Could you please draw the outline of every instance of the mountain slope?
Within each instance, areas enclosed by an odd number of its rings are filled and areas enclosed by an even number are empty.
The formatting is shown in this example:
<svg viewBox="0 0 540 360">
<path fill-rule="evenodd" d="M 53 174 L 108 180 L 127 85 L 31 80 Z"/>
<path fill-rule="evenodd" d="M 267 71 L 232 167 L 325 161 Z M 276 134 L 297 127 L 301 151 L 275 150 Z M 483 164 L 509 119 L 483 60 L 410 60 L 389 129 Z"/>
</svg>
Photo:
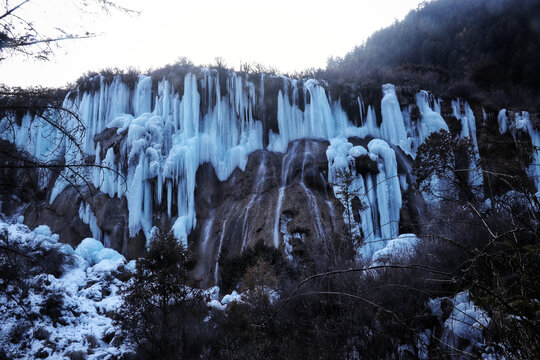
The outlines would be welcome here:
<svg viewBox="0 0 540 360">
<path fill-rule="evenodd" d="M 469 95 L 482 96 L 484 100 L 497 96 L 498 106 L 524 106 L 532 110 L 540 105 L 532 92 L 540 90 L 540 56 L 540 2 L 530 0 L 439 0 L 423 4 L 408 14 L 405 19 L 375 33 L 363 44 L 341 58 L 330 59 L 326 70 L 328 79 L 338 82 L 364 82 L 374 77 L 401 77 L 404 82 L 418 81 L 421 86 L 439 84 L 428 88 L 444 96 L 453 85 L 453 91 L 467 91 Z M 388 69 L 394 73 L 387 74 Z"/>
</svg>

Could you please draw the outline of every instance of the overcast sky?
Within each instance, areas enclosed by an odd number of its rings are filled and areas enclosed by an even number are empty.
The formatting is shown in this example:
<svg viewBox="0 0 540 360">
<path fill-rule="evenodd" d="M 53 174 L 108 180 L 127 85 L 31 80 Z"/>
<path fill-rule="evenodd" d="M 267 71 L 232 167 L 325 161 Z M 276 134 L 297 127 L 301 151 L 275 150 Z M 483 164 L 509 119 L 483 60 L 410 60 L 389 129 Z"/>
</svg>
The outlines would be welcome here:
<svg viewBox="0 0 540 360">
<path fill-rule="evenodd" d="M 328 57 L 344 55 L 362 42 L 373 32 L 403 18 L 412 9 L 417 7 L 421 0 L 272 0 L 268 1 L 246 0 L 201 0 L 195 1 L 175 0 L 114 0 L 119 4 L 141 12 L 136 17 L 112 10 L 106 13 L 91 5 L 93 0 L 33 0 L 20 9 L 19 15 L 34 22 L 34 26 L 43 33 L 57 35 L 57 27 L 68 33 L 83 33 L 87 31 L 100 34 L 94 38 L 61 42 L 49 62 L 38 62 L 21 57 L 12 57 L 0 62 L 0 82 L 13 86 L 61 86 L 73 81 L 85 72 L 110 67 L 135 67 L 143 71 L 173 62 L 180 57 L 187 57 L 197 65 L 212 63 L 217 56 L 223 58 L 227 65 L 237 68 L 241 62 L 255 62 L 278 68 L 281 72 L 291 72 L 312 67 L 324 67 Z M 82 6 L 87 1 L 91 6 Z"/>
</svg>

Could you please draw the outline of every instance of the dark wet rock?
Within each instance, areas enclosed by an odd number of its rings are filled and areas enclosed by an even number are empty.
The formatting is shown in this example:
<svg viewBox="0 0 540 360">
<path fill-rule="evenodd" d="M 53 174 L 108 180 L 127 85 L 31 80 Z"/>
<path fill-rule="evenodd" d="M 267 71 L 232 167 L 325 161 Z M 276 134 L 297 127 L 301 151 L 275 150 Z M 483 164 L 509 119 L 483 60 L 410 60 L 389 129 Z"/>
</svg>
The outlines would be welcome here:
<svg viewBox="0 0 540 360">
<path fill-rule="evenodd" d="M 243 248 L 251 246 L 261 241 L 268 246 L 274 246 L 274 235 L 277 229 L 280 247 L 283 247 L 283 235 L 279 226 L 284 213 L 291 218 L 286 227 L 287 232 L 306 242 L 313 241 L 323 241 L 335 227 L 335 223 L 342 222 L 341 217 L 342 209 L 336 210 L 326 179 L 328 175 L 326 152 L 328 141 L 300 140 L 290 144 L 289 151 L 295 151 L 290 160 L 282 204 L 276 219 L 276 211 L 278 206 L 279 190 L 282 184 L 283 154 L 264 151 L 257 151 L 249 156 L 245 171 L 236 169 L 226 181 L 218 182 L 211 166 L 203 165 L 197 172 L 196 204 L 197 222 L 196 229 L 189 235 L 189 242 L 196 245 L 199 261 L 195 275 L 208 284 L 212 283 L 215 266 L 221 243 L 221 250 L 233 255 L 240 253 Z"/>
<path fill-rule="evenodd" d="M 117 132 L 119 128 L 113 127 L 111 128 L 105 128 L 101 133 L 94 135 L 94 141 L 97 146 L 98 142 L 100 145 L 100 159 L 103 160 L 109 148 L 113 148 L 114 153 L 116 158 L 116 163 L 119 163 L 122 147 L 125 143 L 125 140 L 127 136 L 127 130 L 125 130 L 119 134 Z"/>
<path fill-rule="evenodd" d="M 58 234 L 61 242 L 67 243 L 75 247 L 85 238 L 92 236 L 89 226 L 85 224 L 79 217 L 79 207 L 81 195 L 75 188 L 68 188 L 56 197 L 52 205 L 46 201 L 36 202 L 29 205 L 24 214 L 24 223 L 31 229 L 43 224 L 48 225 L 53 233 Z"/>
</svg>

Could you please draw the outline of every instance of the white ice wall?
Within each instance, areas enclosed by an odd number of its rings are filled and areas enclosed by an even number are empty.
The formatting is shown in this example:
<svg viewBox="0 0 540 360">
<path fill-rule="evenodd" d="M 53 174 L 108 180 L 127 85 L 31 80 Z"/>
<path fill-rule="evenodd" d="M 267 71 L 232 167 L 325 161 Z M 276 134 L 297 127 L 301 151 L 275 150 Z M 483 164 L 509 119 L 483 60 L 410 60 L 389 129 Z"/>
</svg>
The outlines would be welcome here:
<svg viewBox="0 0 540 360">
<path fill-rule="evenodd" d="M 88 177 L 95 185 L 110 196 L 126 196 L 128 203 L 130 236 L 142 231 L 149 237 L 152 226 L 152 209 L 155 204 L 164 204 L 169 216 L 176 218 L 173 229 L 178 237 L 185 239 L 196 224 L 194 196 L 196 171 L 201 163 L 208 162 L 213 165 L 220 180 L 226 180 L 235 168 L 245 169 L 249 153 L 263 148 L 263 127 L 260 119 L 255 118 L 255 108 L 264 104 L 264 76 L 259 89 L 244 76 L 231 72 L 221 83 L 216 70 L 203 70 L 197 74 L 185 74 L 183 94 L 178 94 L 167 80 L 161 80 L 154 89 L 151 77 L 142 75 L 132 90 L 117 77 L 108 85 L 101 77 L 99 91 L 78 93 L 65 99 L 64 106 L 77 114 L 87 129 L 84 134 L 78 127 L 77 118 L 68 119 L 66 127 L 84 138 L 82 152 L 64 139 L 62 144 L 65 159 L 67 163 L 82 162 L 87 155 L 95 155 L 95 164 L 102 168 L 89 170 Z M 374 107 L 367 106 L 358 98 L 362 124 L 359 128 L 351 124 L 339 101 L 334 101 L 317 80 L 300 81 L 283 78 L 283 86 L 277 96 L 277 118 L 279 133 L 269 133 L 268 150 L 285 152 L 290 141 L 302 138 L 331 140 L 332 146 L 342 146 L 348 153 L 344 157 L 329 155 L 329 180 L 332 181 L 333 169 L 345 167 L 350 160 L 367 149 L 353 148 L 347 141 L 337 140 L 353 136 L 364 138 L 368 136 L 385 139 L 371 142 L 368 147 L 369 155 L 378 164 L 379 172 L 376 178 L 369 176 L 358 180 L 357 186 L 363 189 L 369 206 L 361 215 L 363 236 L 383 239 L 396 237 L 401 197 L 394 150 L 387 143 L 399 146 L 413 157 L 418 146 L 431 132 L 448 128 L 440 115 L 440 103 L 430 98 L 428 92 L 420 92 L 416 100 L 423 118 L 412 122 L 408 109 L 401 110 L 394 85 L 384 84 L 381 105 L 382 125 L 378 127 Z M 117 127 L 117 134 L 126 133 L 126 146 L 118 154 L 112 149 L 101 149 L 99 144 L 95 144 L 94 136 L 108 127 Z M 15 143 L 31 148 L 23 141 L 38 123 L 30 117 L 25 117 L 15 136 Z M 50 137 L 33 135 L 37 139 L 32 148 L 35 154 L 43 154 L 53 144 Z M 67 185 L 61 178 L 55 186 L 51 200 Z M 305 104 L 302 110 L 299 103 Z"/>
</svg>

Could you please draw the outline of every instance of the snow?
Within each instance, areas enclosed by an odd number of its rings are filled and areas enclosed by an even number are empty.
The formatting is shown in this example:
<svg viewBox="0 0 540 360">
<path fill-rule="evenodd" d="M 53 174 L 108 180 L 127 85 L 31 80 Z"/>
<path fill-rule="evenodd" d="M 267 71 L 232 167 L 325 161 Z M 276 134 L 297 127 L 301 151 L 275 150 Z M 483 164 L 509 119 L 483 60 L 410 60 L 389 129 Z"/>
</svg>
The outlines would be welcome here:
<svg viewBox="0 0 540 360">
<path fill-rule="evenodd" d="M 418 245 L 419 240 L 415 234 L 403 234 L 398 237 L 387 242 L 385 247 L 375 252 L 372 257 L 372 264 L 375 266 L 387 264 L 397 260 L 403 261 L 409 259 L 414 255 L 416 246 Z"/>
<path fill-rule="evenodd" d="M 226 305 L 227 305 L 232 302 L 241 302 L 241 295 L 239 294 L 235 291 L 231 292 L 233 293 L 224 296 L 221 301 L 221 304 Z"/>
<path fill-rule="evenodd" d="M 38 236 L 49 237 L 51 237 L 52 233 L 48 225 L 40 225 L 34 229 L 33 232 L 35 234 Z"/>
<path fill-rule="evenodd" d="M 7 298 L 5 292 L 0 292 L 0 347 L 4 349 L 10 358 L 17 359 L 35 358 L 38 351 L 45 351 L 51 359 L 62 359 L 68 357 L 71 352 L 82 351 L 88 359 L 106 359 L 113 355 L 118 356 L 133 352 L 127 345 L 121 343 L 114 345 L 103 340 L 104 334 L 113 334 L 119 332 L 112 320 L 106 313 L 117 310 L 121 303 L 119 292 L 122 282 L 116 278 L 116 274 L 123 271 L 129 271 L 122 256 L 111 249 L 104 249 L 95 239 L 85 239 L 76 252 L 68 245 L 58 243 L 58 235 L 52 234 L 48 226 L 41 225 L 31 232 L 25 225 L 0 222 L 0 231 L 5 233 L 8 240 L 33 249 L 41 247 L 59 249 L 73 255 L 73 265 L 64 267 L 64 274 L 58 278 L 50 274 L 39 274 L 26 280 L 30 285 L 27 297 L 21 299 L 32 313 L 39 314 L 46 299 L 52 294 L 58 294 L 63 301 L 58 322 L 54 321 L 47 315 L 40 315 L 33 320 L 33 326 L 25 327 L 25 314 L 22 308 L 16 305 Z M 15 343 L 10 342 L 11 334 L 17 326 L 22 330 L 21 340 Z M 39 340 L 34 336 L 36 329 L 48 333 L 47 339 Z M 94 336 L 96 340 L 96 347 L 90 349 L 88 336 Z M 90 257 L 97 262 L 91 265 L 87 261 Z M 79 254 L 86 256 L 84 260 Z"/>
<path fill-rule="evenodd" d="M 126 130 L 133 119 L 133 115 L 129 114 L 121 114 L 116 117 L 109 123 L 105 126 L 108 128 L 117 128 L 117 134 L 119 134 Z"/>
<path fill-rule="evenodd" d="M 444 323 L 444 327 L 442 337 L 443 343 L 447 343 L 450 347 L 457 346 L 457 338 L 469 340 L 473 346 L 482 341 L 483 330 L 486 329 L 490 322 L 490 318 L 487 312 L 477 307 L 471 299 L 467 290 L 456 295 L 452 300 L 453 306 L 453 310 L 449 317 Z"/>
<path fill-rule="evenodd" d="M 208 304 L 209 306 L 218 310 L 224 311 L 226 308 L 227 307 L 220 302 L 220 301 L 213 299 Z"/>
</svg>

